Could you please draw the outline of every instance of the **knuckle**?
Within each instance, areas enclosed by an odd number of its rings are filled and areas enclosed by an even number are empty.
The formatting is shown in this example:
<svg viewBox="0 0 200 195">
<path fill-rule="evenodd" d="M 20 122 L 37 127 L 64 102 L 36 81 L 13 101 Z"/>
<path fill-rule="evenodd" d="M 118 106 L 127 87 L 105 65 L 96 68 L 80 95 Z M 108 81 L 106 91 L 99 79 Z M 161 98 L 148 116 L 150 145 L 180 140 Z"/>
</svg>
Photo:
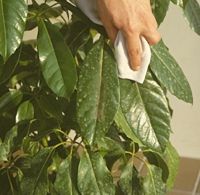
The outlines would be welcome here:
<svg viewBox="0 0 200 195">
<path fill-rule="evenodd" d="M 125 28 L 125 30 L 129 36 L 130 35 L 134 34 L 138 31 L 136 30 L 137 28 L 131 23 L 133 22 L 127 21 L 127 23 L 124 28 Z"/>
<path fill-rule="evenodd" d="M 155 29 L 159 28 L 158 27 L 158 24 L 154 16 L 152 17 L 151 26 Z"/>
<path fill-rule="evenodd" d="M 134 22 L 134 21 L 130 16 L 126 18 L 125 18 L 123 23 L 122 25 L 122 29 L 128 36 L 132 36 L 132 35 L 137 33 L 139 30 L 140 29 L 138 25 L 138 22 Z"/>
<path fill-rule="evenodd" d="M 155 45 L 156 44 L 160 41 L 161 37 L 159 33 L 154 33 L 151 37 L 150 43 L 151 45 Z"/>
<path fill-rule="evenodd" d="M 136 47 L 137 48 L 131 47 L 133 48 L 129 48 L 129 52 L 131 56 L 132 54 L 132 57 L 137 58 L 141 55 L 141 53 L 140 48 Z"/>
</svg>

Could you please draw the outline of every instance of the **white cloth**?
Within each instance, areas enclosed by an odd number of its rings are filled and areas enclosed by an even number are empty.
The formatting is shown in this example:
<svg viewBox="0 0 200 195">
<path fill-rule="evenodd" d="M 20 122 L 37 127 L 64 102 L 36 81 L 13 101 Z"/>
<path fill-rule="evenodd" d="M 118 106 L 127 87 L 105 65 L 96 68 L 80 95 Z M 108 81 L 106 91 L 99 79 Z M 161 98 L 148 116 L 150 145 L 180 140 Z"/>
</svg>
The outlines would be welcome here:
<svg viewBox="0 0 200 195">
<path fill-rule="evenodd" d="M 150 63 L 151 57 L 151 52 L 149 44 L 147 42 L 144 37 L 141 37 L 141 46 L 143 53 L 142 51 L 141 62 L 141 66 L 139 70 L 138 71 L 134 71 L 130 68 L 127 50 L 124 37 L 122 33 L 119 31 L 116 38 L 114 45 L 115 51 L 115 57 L 117 62 L 119 75 L 120 78 L 125 79 L 133 80 L 139 83 L 143 83 L 147 72 L 148 67 Z M 99 17 L 98 16 L 97 11 L 96 0 L 75 0 L 77 5 L 90 20 L 97 24 L 102 25 L 102 23 Z"/>
</svg>

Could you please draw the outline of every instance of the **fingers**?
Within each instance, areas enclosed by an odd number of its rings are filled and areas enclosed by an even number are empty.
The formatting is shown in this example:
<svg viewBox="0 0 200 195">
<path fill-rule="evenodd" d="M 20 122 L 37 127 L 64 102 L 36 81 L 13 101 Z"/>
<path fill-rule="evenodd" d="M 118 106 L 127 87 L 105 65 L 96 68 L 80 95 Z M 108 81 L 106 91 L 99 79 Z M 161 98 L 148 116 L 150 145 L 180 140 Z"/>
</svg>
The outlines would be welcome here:
<svg viewBox="0 0 200 195">
<path fill-rule="evenodd" d="M 140 69 L 141 64 L 141 60 L 142 52 L 141 43 L 140 34 L 136 32 L 124 31 L 123 30 L 124 37 L 125 35 L 127 50 L 128 50 L 129 62 L 132 69 L 136 71 Z M 144 36 L 147 41 L 150 45 L 154 45 L 158 43 L 160 41 L 161 37 L 158 31 L 156 29 L 154 32 L 142 33 L 141 37 L 142 36 Z"/>
<path fill-rule="evenodd" d="M 108 35 L 108 36 L 113 44 L 114 44 L 117 34 L 118 30 L 117 29 L 111 22 L 107 21 L 104 22 L 104 20 L 102 20 L 104 26 Z"/>
<path fill-rule="evenodd" d="M 97 8 L 99 16 L 107 33 L 109 38 L 110 38 L 110 39 L 113 44 L 115 40 L 117 35 L 118 30 L 117 29 L 114 25 L 111 19 L 110 15 L 110 11 L 107 11 L 111 9 L 106 10 L 108 9 L 107 8 L 108 4 L 107 6 L 108 1 L 97 0 Z"/>
<path fill-rule="evenodd" d="M 143 29 L 141 29 L 141 35 L 145 37 L 145 38 L 149 44 L 149 45 L 153 45 L 157 44 L 160 40 L 161 38 L 160 34 L 157 29 L 158 29 L 158 25 L 154 16 L 152 15 L 154 14 L 150 14 L 149 18 L 150 18 L 152 19 L 147 22 L 149 23 L 146 23 L 143 27 Z"/>
<path fill-rule="evenodd" d="M 142 51 L 140 39 L 139 33 L 132 33 L 125 31 L 123 31 L 124 37 L 125 35 L 127 49 L 129 58 L 129 62 L 132 69 L 136 71 L 140 69 L 141 61 L 141 57 Z"/>
<path fill-rule="evenodd" d="M 158 43 L 160 41 L 161 37 L 158 31 L 156 30 L 152 31 L 144 32 L 143 35 L 149 44 L 150 45 L 154 45 Z"/>
</svg>

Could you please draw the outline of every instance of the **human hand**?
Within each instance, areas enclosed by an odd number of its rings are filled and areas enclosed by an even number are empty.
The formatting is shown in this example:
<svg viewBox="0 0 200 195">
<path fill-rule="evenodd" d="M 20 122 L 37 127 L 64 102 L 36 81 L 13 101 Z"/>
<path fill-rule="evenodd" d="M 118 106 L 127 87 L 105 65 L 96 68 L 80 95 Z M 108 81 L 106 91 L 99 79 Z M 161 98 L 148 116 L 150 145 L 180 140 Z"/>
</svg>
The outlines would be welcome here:
<svg viewBox="0 0 200 195">
<path fill-rule="evenodd" d="M 150 45 L 153 45 L 159 42 L 160 38 L 160 35 L 157 30 L 157 23 L 154 17 L 151 9 L 150 0 L 97 0 L 97 7 L 99 16 L 105 28 L 110 39 L 114 43 L 116 37 L 119 30 L 122 31 L 125 38 L 129 57 L 129 62 L 133 70 L 139 70 L 141 62 L 141 58 L 142 50 L 141 45 L 140 36 L 146 37 L 145 38 Z"/>
</svg>

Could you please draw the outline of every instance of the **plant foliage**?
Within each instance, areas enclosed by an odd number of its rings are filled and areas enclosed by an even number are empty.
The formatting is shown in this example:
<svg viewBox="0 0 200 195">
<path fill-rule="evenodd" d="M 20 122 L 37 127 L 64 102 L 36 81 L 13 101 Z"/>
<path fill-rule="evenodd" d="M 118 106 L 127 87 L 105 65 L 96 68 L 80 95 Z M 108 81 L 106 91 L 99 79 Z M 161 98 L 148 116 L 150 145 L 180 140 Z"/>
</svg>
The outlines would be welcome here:
<svg viewBox="0 0 200 195">
<path fill-rule="evenodd" d="M 193 102 L 191 88 L 182 70 L 170 53 L 163 41 L 152 47 L 152 60 L 144 84 L 140 84 L 127 80 L 119 79 L 112 47 L 108 40 L 104 28 L 93 23 L 73 4 L 66 0 L 45 0 L 39 2 L 32 0 L 28 3 L 24 0 L 0 0 L 0 195 L 116 195 L 160 195 L 165 194 L 172 188 L 176 176 L 179 158 L 176 151 L 170 143 L 169 139 L 171 131 L 170 123 L 171 117 L 171 111 L 167 97 L 168 91 L 180 99 L 189 103 Z M 191 27 L 196 33 L 200 34 L 200 7 L 196 0 L 171 0 L 182 9 Z M 170 0 L 151 0 L 152 8 L 159 25 L 164 19 L 170 4 Z M 38 34 L 31 40 L 25 41 L 23 35 L 34 29 Z"/>
</svg>

